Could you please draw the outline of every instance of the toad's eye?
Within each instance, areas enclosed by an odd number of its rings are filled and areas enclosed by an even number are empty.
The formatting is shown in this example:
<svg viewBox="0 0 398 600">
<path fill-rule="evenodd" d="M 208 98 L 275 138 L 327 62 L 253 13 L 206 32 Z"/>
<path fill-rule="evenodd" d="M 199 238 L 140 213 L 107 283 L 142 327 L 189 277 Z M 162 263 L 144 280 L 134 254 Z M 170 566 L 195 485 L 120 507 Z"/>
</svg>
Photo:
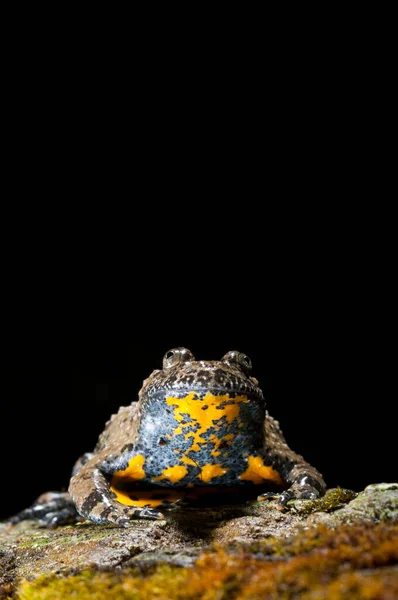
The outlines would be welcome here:
<svg viewBox="0 0 398 600">
<path fill-rule="evenodd" d="M 242 364 L 246 369 L 251 371 L 252 367 L 252 363 L 250 359 L 247 355 L 243 354 L 241 354 L 240 359 L 240 361 Z"/>
<path fill-rule="evenodd" d="M 246 373 L 250 373 L 252 369 L 252 363 L 249 357 L 243 353 L 236 351 L 229 351 L 222 359 L 223 361 L 227 361 L 231 363 L 234 363 L 240 366 L 242 370 L 246 372 Z"/>
<path fill-rule="evenodd" d="M 195 359 L 194 355 L 187 349 L 183 347 L 179 347 L 170 350 L 166 352 L 163 358 L 163 369 L 169 369 L 180 364 L 185 362 L 194 361 Z"/>
</svg>

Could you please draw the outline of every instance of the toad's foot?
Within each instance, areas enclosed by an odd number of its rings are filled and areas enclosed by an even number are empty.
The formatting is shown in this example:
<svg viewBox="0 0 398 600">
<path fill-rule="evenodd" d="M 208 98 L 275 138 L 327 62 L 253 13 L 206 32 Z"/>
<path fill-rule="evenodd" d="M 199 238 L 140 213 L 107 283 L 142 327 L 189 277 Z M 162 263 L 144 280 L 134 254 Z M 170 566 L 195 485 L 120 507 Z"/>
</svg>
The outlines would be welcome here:
<svg viewBox="0 0 398 600">
<path fill-rule="evenodd" d="M 301 481 L 295 483 L 288 489 L 279 494 L 272 492 L 267 492 L 258 496 L 257 500 L 261 501 L 269 499 L 277 499 L 277 508 L 280 510 L 284 510 L 289 501 L 295 499 L 315 499 L 322 495 L 324 491 L 319 489 L 319 485 L 309 477 L 303 477 Z"/>
<path fill-rule="evenodd" d="M 7 520 L 9 525 L 14 525 L 25 520 L 34 520 L 44 527 L 53 528 L 59 525 L 72 524 L 80 519 L 74 504 L 69 494 L 61 492 L 47 492 L 38 497 L 36 501 L 28 508 L 21 511 Z"/>
<path fill-rule="evenodd" d="M 119 526 L 126 527 L 132 524 L 132 519 L 137 519 L 160 520 L 164 519 L 164 515 L 160 512 L 149 507 L 126 507 L 119 510 L 114 510 L 112 509 L 108 511 L 106 508 L 100 514 L 96 514 L 93 510 L 89 518 L 94 522 L 100 524 L 113 524 Z"/>
</svg>

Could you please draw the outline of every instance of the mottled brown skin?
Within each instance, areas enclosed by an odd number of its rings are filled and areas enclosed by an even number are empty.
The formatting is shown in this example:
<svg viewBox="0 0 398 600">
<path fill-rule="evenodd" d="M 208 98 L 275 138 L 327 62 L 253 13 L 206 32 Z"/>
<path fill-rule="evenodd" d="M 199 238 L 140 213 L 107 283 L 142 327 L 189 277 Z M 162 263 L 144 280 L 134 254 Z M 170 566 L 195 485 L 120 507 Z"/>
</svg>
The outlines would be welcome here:
<svg viewBox="0 0 398 600">
<path fill-rule="evenodd" d="M 282 484 L 281 493 L 272 492 L 261 494 L 260 498 L 277 497 L 279 506 L 284 507 L 290 498 L 313 498 L 325 493 L 325 483 L 317 470 L 289 448 L 276 421 L 266 411 L 263 395 L 256 379 L 250 375 L 251 365 L 249 358 L 238 352 L 229 352 L 219 361 L 196 361 L 190 351 L 184 348 L 177 348 L 166 353 L 161 370 L 156 370 L 143 382 L 138 401 L 120 409 L 108 422 L 92 454 L 86 454 L 75 465 L 69 487 L 69 493 L 79 515 L 98 523 L 112 523 L 125 526 L 134 518 L 163 518 L 163 514 L 151 506 L 129 506 L 118 501 L 111 484 L 116 473 L 124 482 L 128 474 L 133 473 L 127 483 L 143 489 L 159 488 L 183 491 L 198 486 L 224 488 L 235 485 L 254 488 L 260 472 L 266 484 L 266 473 Z M 217 415 L 223 415 L 204 425 L 200 424 L 202 413 L 196 418 L 198 408 L 205 411 L 209 397 L 213 403 L 210 409 Z M 253 460 L 259 470 L 247 481 L 247 460 Z M 36 507 L 42 517 L 44 510 L 36 505 L 20 514 L 24 518 L 31 518 Z M 65 521 L 57 519 L 53 509 L 51 519 L 41 519 L 44 523 L 54 525 Z M 66 517 L 71 516 L 63 504 L 60 508 Z M 177 412 L 178 403 L 188 407 Z M 158 473 L 173 473 L 160 477 L 154 477 Z M 192 414 L 186 416 L 184 411 L 193 410 Z M 187 449 L 180 449 L 181 444 L 187 444 Z M 13 521 L 21 520 L 16 516 Z"/>
</svg>

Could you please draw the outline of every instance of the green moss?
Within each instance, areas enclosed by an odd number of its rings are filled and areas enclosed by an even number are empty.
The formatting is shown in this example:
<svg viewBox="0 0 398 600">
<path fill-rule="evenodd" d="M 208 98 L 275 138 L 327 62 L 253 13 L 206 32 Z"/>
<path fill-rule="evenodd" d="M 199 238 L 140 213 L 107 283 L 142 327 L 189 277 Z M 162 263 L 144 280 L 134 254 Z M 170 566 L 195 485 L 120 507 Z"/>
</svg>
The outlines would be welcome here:
<svg viewBox="0 0 398 600">
<path fill-rule="evenodd" d="M 323 497 L 314 500 L 298 501 L 292 501 L 288 504 L 295 508 L 293 509 L 298 513 L 305 516 L 317 512 L 331 512 L 343 506 L 355 498 L 358 494 L 354 491 L 342 488 L 330 489 Z"/>
<path fill-rule="evenodd" d="M 108 538 L 111 542 L 112 538 L 112 535 L 108 532 L 110 531 L 103 532 L 99 531 L 98 534 L 90 534 L 89 538 L 83 541 L 88 542 L 93 542 Z M 77 537 L 76 541 L 81 544 L 82 540 L 78 538 Z"/>
<path fill-rule="evenodd" d="M 201 555 L 193 567 L 184 568 L 168 565 L 161 565 L 143 575 L 136 569 L 110 573 L 87 571 L 65 577 L 41 577 L 32 582 L 25 581 L 20 587 L 16 599 L 21 600 L 111 600 L 259 600 L 264 598 L 288 600 L 337 600 L 353 598 L 365 598 L 369 600 L 398 597 L 398 585 L 396 566 L 398 562 L 398 524 L 379 523 L 360 525 L 345 525 L 333 530 L 325 526 L 309 529 L 289 539 L 280 541 L 274 540 L 261 543 L 261 554 L 254 555 L 243 546 L 228 553 L 222 548 Z"/>
<path fill-rule="evenodd" d="M 99 532 L 97 535 L 91 535 L 86 541 L 77 535 L 67 536 L 49 537 L 51 536 L 35 537 L 29 539 L 29 541 L 19 544 L 19 548 L 36 548 L 46 546 L 51 544 L 55 545 L 81 543 L 98 541 L 99 540 L 110 536 L 110 532 Z"/>
<path fill-rule="evenodd" d="M 44 539 L 42 538 L 37 538 L 39 539 L 34 539 L 30 541 L 25 543 L 19 544 L 19 548 L 27 548 L 31 547 L 33 548 L 42 547 L 47 545 L 53 541 L 53 540 Z"/>
</svg>

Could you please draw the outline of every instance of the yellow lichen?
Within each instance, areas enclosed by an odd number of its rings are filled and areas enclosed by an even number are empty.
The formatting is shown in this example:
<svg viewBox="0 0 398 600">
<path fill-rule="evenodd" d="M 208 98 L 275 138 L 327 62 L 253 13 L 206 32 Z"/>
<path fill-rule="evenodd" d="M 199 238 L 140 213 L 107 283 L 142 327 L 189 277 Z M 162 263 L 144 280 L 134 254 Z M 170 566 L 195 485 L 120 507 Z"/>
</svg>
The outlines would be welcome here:
<svg viewBox="0 0 398 600">
<path fill-rule="evenodd" d="M 367 600 L 391 599 L 398 597 L 398 582 L 396 567 L 398 560 L 398 524 L 379 523 L 371 525 L 344 525 L 335 530 L 322 526 L 305 531 L 287 540 L 268 540 L 258 543 L 255 556 L 245 545 L 230 551 L 221 548 L 201 555 L 192 568 L 183 568 L 167 565 L 159 566 L 145 576 L 134 570 L 115 573 L 101 573 L 89 571 L 63 578 L 51 577 L 42 577 L 33 582 L 25 582 L 19 589 L 17 600 L 123 600 L 261 600 L 265 598 L 290 600 L 338 600 L 356 598 Z"/>
</svg>

